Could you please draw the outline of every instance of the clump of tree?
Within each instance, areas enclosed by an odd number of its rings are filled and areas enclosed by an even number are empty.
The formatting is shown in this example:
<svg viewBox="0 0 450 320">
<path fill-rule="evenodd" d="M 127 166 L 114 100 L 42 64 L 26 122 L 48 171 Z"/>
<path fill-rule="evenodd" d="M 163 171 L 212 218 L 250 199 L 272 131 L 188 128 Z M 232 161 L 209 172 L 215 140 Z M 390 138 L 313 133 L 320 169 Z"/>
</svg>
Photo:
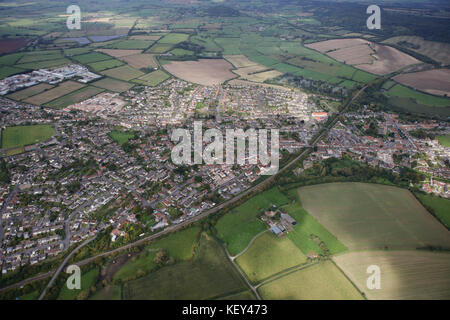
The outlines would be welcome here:
<svg viewBox="0 0 450 320">
<path fill-rule="evenodd" d="M 5 159 L 0 159 L 0 184 L 9 184 L 10 182 L 10 174 L 5 161 L 3 160 Z"/>
<path fill-rule="evenodd" d="M 159 266 L 163 266 L 168 264 L 172 264 L 174 261 L 175 260 L 171 257 L 169 255 L 167 251 L 163 249 L 160 249 L 157 253 L 154 259 L 154 262 Z"/>
</svg>

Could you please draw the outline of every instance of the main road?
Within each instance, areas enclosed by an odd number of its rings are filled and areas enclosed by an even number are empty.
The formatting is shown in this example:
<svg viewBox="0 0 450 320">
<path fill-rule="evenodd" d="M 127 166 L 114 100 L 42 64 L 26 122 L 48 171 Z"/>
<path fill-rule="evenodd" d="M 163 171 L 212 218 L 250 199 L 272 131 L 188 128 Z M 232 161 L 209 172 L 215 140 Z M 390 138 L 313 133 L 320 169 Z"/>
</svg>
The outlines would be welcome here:
<svg viewBox="0 0 450 320">
<path fill-rule="evenodd" d="M 106 256 L 141 245 L 145 243 L 182 228 L 199 220 L 217 212 L 225 208 L 267 185 L 276 179 L 276 177 L 285 171 L 308 153 L 336 123 L 339 116 L 345 111 L 349 104 L 355 100 L 367 87 L 367 84 L 357 92 L 342 108 L 336 115 L 336 119 L 330 122 L 319 135 L 317 135 L 310 144 L 310 147 L 302 151 L 299 155 L 289 162 L 275 174 L 270 176 L 265 180 L 241 193 L 217 206 L 187 220 L 175 225 L 172 225 L 161 231 L 116 249 L 96 255 L 78 262 L 77 265 L 83 265 L 95 260 L 98 258 Z M 43 274 L 39 274 L 35 276 L 0 289 L 0 292 L 15 287 L 24 285 L 33 281 L 45 278 L 52 274 L 52 272 L 48 272 Z M 55 274 L 61 271 L 68 259 L 66 258 L 56 271 Z M 73 252 L 68 256 L 72 256 Z M 78 249 L 78 246 L 74 251 Z M 48 284 L 45 290 L 47 290 Z"/>
</svg>

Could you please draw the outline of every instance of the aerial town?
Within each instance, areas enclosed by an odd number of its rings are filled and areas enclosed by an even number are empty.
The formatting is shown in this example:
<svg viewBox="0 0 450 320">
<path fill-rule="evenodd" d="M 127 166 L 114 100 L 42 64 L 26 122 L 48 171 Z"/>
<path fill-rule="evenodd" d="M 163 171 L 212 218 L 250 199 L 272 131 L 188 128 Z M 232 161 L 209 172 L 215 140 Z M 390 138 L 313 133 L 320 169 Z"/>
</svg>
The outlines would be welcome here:
<svg viewBox="0 0 450 320">
<path fill-rule="evenodd" d="M 193 119 L 202 120 L 205 128 L 280 128 L 280 146 L 282 156 L 302 149 L 326 120 L 328 113 L 314 103 L 309 95 L 301 92 L 258 86 L 198 86 L 179 80 L 170 80 L 156 87 L 142 87 L 139 91 L 132 89 L 121 95 L 104 93 L 61 110 L 40 108 L 2 98 L 0 128 L 28 124 L 52 124 L 55 133 L 50 139 L 27 147 L 24 153 L 7 156 L 8 150 L 1 149 L 10 168 L 11 186 L 0 188 L 0 225 L 4 225 L 0 232 L 0 264 L 3 275 L 21 266 L 37 264 L 60 254 L 73 245 L 109 227 L 112 242 L 123 243 L 158 231 L 191 218 L 250 187 L 260 176 L 261 166 L 248 164 L 241 166 L 231 165 L 177 166 L 171 162 L 170 153 L 175 143 L 170 139 L 171 129 L 181 125 L 192 129 Z M 303 170 L 312 166 L 314 162 L 333 157 L 340 158 L 344 153 L 359 161 L 396 171 L 400 165 L 416 169 L 428 177 L 421 186 L 424 191 L 450 198 L 449 184 L 442 181 L 450 179 L 449 159 L 450 150 L 428 137 L 419 139 L 415 133 L 421 130 L 432 130 L 441 134 L 450 134 L 449 124 L 434 121 L 410 122 L 399 119 L 396 114 L 370 110 L 366 105 L 363 112 L 347 113 L 344 120 L 340 120 L 303 163 Z M 59 75 L 78 74 L 74 66 L 51 72 L 51 76 L 42 71 L 34 72 L 26 81 L 58 81 Z M 114 134 L 127 136 L 125 143 L 117 143 Z M 11 84 L 5 91 L 14 90 Z M 3 80 L 3 86 L 11 82 Z"/>
</svg>

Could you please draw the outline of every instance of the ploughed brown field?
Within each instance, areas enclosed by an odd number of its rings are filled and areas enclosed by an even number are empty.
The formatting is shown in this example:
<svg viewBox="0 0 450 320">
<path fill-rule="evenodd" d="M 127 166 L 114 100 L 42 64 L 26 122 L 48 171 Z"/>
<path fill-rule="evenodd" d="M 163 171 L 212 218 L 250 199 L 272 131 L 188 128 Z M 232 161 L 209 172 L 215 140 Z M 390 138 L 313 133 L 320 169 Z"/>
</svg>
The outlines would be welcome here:
<svg viewBox="0 0 450 320">
<path fill-rule="evenodd" d="M 222 59 L 200 59 L 197 61 L 173 61 L 169 64 L 163 66 L 167 71 L 177 77 L 186 81 L 208 86 L 209 85 L 217 85 L 222 83 L 225 81 L 236 77 L 237 76 L 230 71 L 233 67 L 230 63 Z"/>
<path fill-rule="evenodd" d="M 0 54 L 6 53 L 13 52 L 19 49 L 24 46 L 28 43 L 29 39 L 19 38 L 15 39 L 1 39 L 0 42 Z"/>
<path fill-rule="evenodd" d="M 393 79 L 402 84 L 433 94 L 438 95 L 446 95 L 450 96 L 450 69 L 436 69 L 432 70 L 396 75 Z"/>
<path fill-rule="evenodd" d="M 360 69 L 374 74 L 381 75 L 387 74 L 413 64 L 419 63 L 419 61 L 413 57 L 389 46 L 381 45 L 362 39 L 334 39 L 305 45 L 308 47 L 324 53 L 337 60 L 356 67 Z"/>
</svg>

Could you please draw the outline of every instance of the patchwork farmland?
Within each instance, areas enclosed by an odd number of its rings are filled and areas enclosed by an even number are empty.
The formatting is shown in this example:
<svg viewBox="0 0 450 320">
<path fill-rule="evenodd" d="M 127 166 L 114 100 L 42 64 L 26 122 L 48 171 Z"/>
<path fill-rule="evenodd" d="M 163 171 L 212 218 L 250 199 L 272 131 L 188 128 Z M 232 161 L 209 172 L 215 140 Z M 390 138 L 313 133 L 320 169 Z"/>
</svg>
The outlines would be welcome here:
<svg viewBox="0 0 450 320">
<path fill-rule="evenodd" d="M 306 45 L 308 47 L 324 53 L 337 60 L 354 66 L 360 69 L 374 74 L 381 75 L 387 74 L 413 64 L 419 63 L 418 60 L 394 48 L 384 45 L 382 45 L 361 39 L 336 39 L 332 40 L 327 40 L 322 42 L 318 42 Z"/>
</svg>

